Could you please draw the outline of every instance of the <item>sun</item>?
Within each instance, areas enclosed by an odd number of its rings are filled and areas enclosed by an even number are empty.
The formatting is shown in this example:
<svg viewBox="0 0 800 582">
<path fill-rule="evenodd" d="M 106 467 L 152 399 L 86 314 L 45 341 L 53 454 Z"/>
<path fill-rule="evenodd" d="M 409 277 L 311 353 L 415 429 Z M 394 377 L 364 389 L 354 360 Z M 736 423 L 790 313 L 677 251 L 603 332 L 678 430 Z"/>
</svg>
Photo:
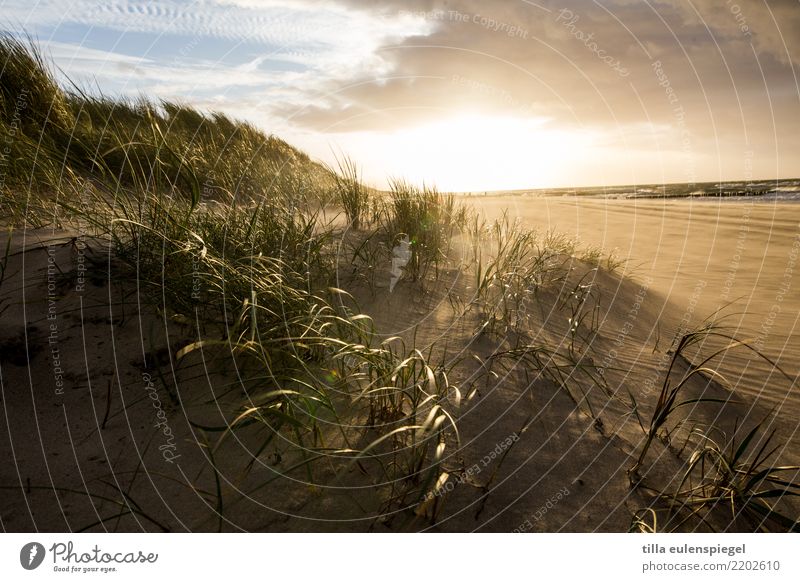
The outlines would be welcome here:
<svg viewBox="0 0 800 582">
<path fill-rule="evenodd" d="M 364 164 L 365 177 L 380 181 L 389 178 L 402 178 L 418 183 L 424 182 L 445 191 L 461 192 L 546 187 L 563 181 L 570 170 L 568 163 L 589 148 L 590 140 L 587 134 L 550 127 L 547 119 L 463 113 L 445 117 L 439 120 L 384 133 L 367 132 L 345 136 L 341 146 Z M 369 175 L 371 166 L 387 170 L 388 176 Z"/>
</svg>

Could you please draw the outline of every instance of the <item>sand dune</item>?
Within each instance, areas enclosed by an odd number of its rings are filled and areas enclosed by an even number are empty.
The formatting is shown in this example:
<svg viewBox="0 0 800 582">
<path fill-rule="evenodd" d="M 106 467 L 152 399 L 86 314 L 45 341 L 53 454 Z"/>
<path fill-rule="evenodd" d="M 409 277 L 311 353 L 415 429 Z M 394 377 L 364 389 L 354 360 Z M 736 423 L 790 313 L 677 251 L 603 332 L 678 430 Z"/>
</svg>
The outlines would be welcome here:
<svg viewBox="0 0 800 582">
<path fill-rule="evenodd" d="M 573 372 L 563 387 L 528 361 L 501 358 L 521 340 L 501 322 L 494 333 L 481 333 L 481 308 L 462 315 L 461 308 L 474 292 L 470 271 L 450 267 L 423 285 L 404 280 L 390 295 L 388 264 L 378 272 L 379 285 L 372 290 L 344 278 L 383 338 L 396 336 L 454 366 L 451 381 L 463 388 L 464 402 L 450 406 L 459 426 L 460 442 L 448 441 L 441 467 L 450 475 L 448 488 L 430 504 L 413 502 L 395 515 L 363 514 L 374 483 L 368 475 L 351 474 L 356 494 L 338 490 L 330 468 L 319 469 L 320 488 L 300 487 L 293 473 L 271 483 L 270 488 L 226 506 L 224 528 L 275 531 L 409 531 L 626 531 L 634 514 L 652 502 L 644 492 L 630 486 L 628 472 L 641 450 L 670 356 L 669 345 L 677 330 L 688 331 L 726 303 L 733 334 L 750 338 L 794 378 L 798 370 L 796 267 L 800 207 L 653 201 L 641 202 L 497 197 L 476 201 L 491 220 L 506 209 L 529 227 L 553 229 L 616 252 L 628 265 L 615 274 L 566 257 L 551 284 L 543 285 L 526 326 L 529 346 L 546 346 L 563 355 L 571 352 L 570 311 L 565 305 L 580 284 L 589 289 L 593 323 L 582 323 Z M 96 267 L 82 274 L 83 255 L 69 233 L 48 234 L 31 230 L 14 236 L 8 276 L 0 299 L 10 306 L 0 317 L 3 327 L 2 381 L 5 392 L 4 434 L 33 436 L 0 442 L 0 452 L 16 461 L 17 470 L 3 480 L 7 492 L 0 506 L 7 527 L 59 531 L 90 525 L 118 512 L 112 502 L 79 494 L 86 488 L 104 496 L 120 486 L 160 517 L 157 524 L 134 514 L 116 517 L 111 527 L 126 530 L 158 529 L 205 531 L 218 526 L 208 504 L 214 484 L 190 419 L 211 425 L 220 416 L 198 383 L 197 362 L 182 363 L 177 370 L 169 355 L 184 344 L 163 336 L 165 322 L 157 313 L 136 307 L 135 292 Z M 731 435 L 736 425 L 750 427 L 772 413 L 769 427 L 778 429 L 781 463 L 798 462 L 798 398 L 792 383 L 775 372 L 774 367 L 741 349 L 729 352 L 717 367 L 727 375 L 731 386 L 693 376 L 681 398 L 711 397 L 721 401 L 680 410 L 692 422 L 653 444 L 643 476 L 664 491 L 674 491 L 682 476 L 686 435 L 694 426 Z M 180 408 L 161 395 L 180 458 L 173 464 L 152 444 L 171 445 L 153 423 L 154 413 L 143 371 L 151 366 L 174 378 L 174 391 L 182 395 Z M 48 261 L 52 258 L 66 274 L 58 278 L 58 354 L 53 354 L 49 340 Z M 240 441 L 224 459 L 226 475 L 238 475 L 248 446 L 257 451 L 258 441 Z M 290 465 L 291 448 L 278 447 L 263 471 Z M 584 364 L 603 373 L 603 386 L 574 371 Z M 66 358 L 63 391 L 55 383 L 55 356 Z M 208 378 L 209 385 L 227 386 L 231 378 L 222 370 Z M 687 361 L 678 361 L 675 378 L 687 373 Z M 342 274 L 353 271 L 345 260 Z"/>
<path fill-rule="evenodd" d="M 491 217 L 499 216 L 505 209 L 528 225 L 543 230 L 551 229 L 574 236 L 585 243 L 602 247 L 627 261 L 624 273 L 640 281 L 651 280 L 652 301 L 659 314 L 658 332 L 663 341 L 669 341 L 678 328 L 689 329 L 720 309 L 729 316 L 722 321 L 738 338 L 747 339 L 795 379 L 800 371 L 800 264 L 800 205 L 676 200 L 633 201 L 565 198 L 486 197 L 472 200 Z M 727 353 L 719 365 L 735 388 L 736 395 L 776 411 L 776 425 L 784 436 L 800 443 L 796 420 L 800 414 L 800 397 L 795 384 L 782 377 L 770 364 L 745 350 L 739 349 Z M 784 453 L 796 461 L 800 447 L 790 445 Z"/>
</svg>

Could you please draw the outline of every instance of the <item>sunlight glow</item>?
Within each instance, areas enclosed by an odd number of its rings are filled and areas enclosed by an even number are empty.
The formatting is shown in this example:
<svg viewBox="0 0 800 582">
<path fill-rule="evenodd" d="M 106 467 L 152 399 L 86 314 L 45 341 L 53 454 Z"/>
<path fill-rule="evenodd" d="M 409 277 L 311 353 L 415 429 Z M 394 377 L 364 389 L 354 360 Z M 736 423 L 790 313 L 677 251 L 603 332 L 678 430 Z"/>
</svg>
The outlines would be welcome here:
<svg viewBox="0 0 800 582">
<path fill-rule="evenodd" d="M 587 154 L 592 141 L 590 134 L 549 128 L 546 119 L 537 119 L 461 114 L 430 123 L 388 133 L 366 133 L 340 134 L 335 137 L 336 146 L 349 153 L 363 165 L 366 178 L 380 187 L 384 187 L 386 178 L 402 178 L 418 183 L 426 182 L 444 191 L 474 191 L 542 187 L 563 183 L 565 174 L 569 174 L 568 162 Z M 384 168 L 388 175 L 370 175 L 369 168 Z"/>
</svg>

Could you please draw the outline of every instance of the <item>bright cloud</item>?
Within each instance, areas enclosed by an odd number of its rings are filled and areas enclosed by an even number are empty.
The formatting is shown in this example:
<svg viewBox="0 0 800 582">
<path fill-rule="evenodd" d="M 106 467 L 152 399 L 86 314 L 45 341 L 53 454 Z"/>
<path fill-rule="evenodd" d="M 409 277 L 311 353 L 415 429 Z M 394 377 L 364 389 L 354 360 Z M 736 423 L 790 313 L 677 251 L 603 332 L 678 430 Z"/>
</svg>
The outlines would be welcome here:
<svg viewBox="0 0 800 582">
<path fill-rule="evenodd" d="M 85 86 L 94 82 L 106 93 L 181 100 L 248 119 L 328 162 L 340 150 L 357 158 L 376 183 L 391 175 L 438 183 L 442 188 L 467 190 L 587 184 L 730 179 L 800 175 L 800 123 L 796 64 L 800 59 L 800 16 L 794 0 L 767 0 L 757 3 L 610 0 L 601 4 L 569 0 L 486 2 L 482 0 L 206 0 L 188 1 L 0 0 L 5 21 L 34 35 L 64 74 Z M 627 71 L 623 77 L 607 62 L 610 57 Z"/>
</svg>

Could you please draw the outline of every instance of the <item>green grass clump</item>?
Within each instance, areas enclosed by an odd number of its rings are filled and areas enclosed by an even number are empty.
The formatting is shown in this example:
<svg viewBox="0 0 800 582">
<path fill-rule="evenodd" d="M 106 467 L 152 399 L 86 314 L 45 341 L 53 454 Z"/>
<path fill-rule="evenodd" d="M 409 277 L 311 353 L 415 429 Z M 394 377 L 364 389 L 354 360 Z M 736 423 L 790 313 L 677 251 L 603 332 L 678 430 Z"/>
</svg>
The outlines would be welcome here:
<svg viewBox="0 0 800 582">
<path fill-rule="evenodd" d="M 726 513 L 730 520 L 745 519 L 757 529 L 768 531 L 783 527 L 788 531 L 800 531 L 800 523 L 781 512 L 775 503 L 794 497 L 800 497 L 800 466 L 775 465 L 772 459 L 782 445 L 774 443 L 775 430 L 765 435 L 766 419 L 755 425 L 738 443 L 739 431 L 735 431 L 727 446 L 721 445 L 709 438 L 705 438 L 705 444 L 693 452 L 676 492 L 671 498 L 671 514 L 683 509 L 694 516 L 715 511 Z"/>
<path fill-rule="evenodd" d="M 74 85 L 65 91 L 58 85 L 46 61 L 34 44 L 7 34 L 0 36 L 0 134 L 11 151 L 3 167 L 3 186 L 9 191 L 25 188 L 26 193 L 56 193 L 64 184 L 77 178 L 98 177 L 124 188 L 152 188 L 162 193 L 177 192 L 194 201 L 214 199 L 247 202 L 265 195 L 289 197 L 294 200 L 313 197 L 328 187 L 330 179 L 324 168 L 276 137 L 267 135 L 248 123 L 233 120 L 221 113 L 206 114 L 183 104 L 107 98 L 102 95 L 91 95 Z"/>
<path fill-rule="evenodd" d="M 128 187 L 143 180 L 160 184 L 167 183 L 192 196 L 201 195 L 205 199 L 248 201 L 266 194 L 272 196 L 289 192 L 298 198 L 325 181 L 324 171 L 302 154 L 274 136 L 268 136 L 246 122 L 233 121 L 222 113 L 203 114 L 188 106 L 167 102 L 157 104 L 141 99 L 137 101 L 114 100 L 79 93 L 71 96 L 71 103 L 79 118 L 76 135 L 78 141 L 91 147 L 95 153 L 94 160 Z M 305 178 L 304 183 L 290 183 L 300 177 Z"/>
<path fill-rule="evenodd" d="M 646 488 L 656 492 L 656 504 L 666 501 L 667 507 L 660 510 L 667 515 L 660 520 L 664 531 L 675 531 L 689 523 L 694 527 L 702 525 L 712 530 L 744 527 L 751 531 L 800 530 L 800 522 L 783 513 L 776 503 L 800 496 L 800 467 L 775 465 L 773 458 L 782 445 L 773 445 L 775 430 L 764 437 L 766 419 L 756 424 L 742 438 L 737 427 L 730 439 L 720 442 L 701 432 L 701 441 L 689 458 L 682 477 L 674 493 L 647 484 L 641 473 L 648 453 L 657 437 L 667 441 L 666 429 L 679 409 L 706 405 L 711 403 L 726 404 L 730 399 L 683 396 L 691 379 L 699 378 L 708 383 L 715 381 L 733 391 L 733 385 L 713 367 L 713 361 L 734 348 L 745 349 L 767 362 L 787 380 L 794 381 L 780 367 L 747 343 L 736 338 L 723 327 L 708 320 L 699 328 L 676 338 L 672 351 L 672 357 L 636 462 L 628 471 L 633 486 Z M 632 528 L 639 531 L 657 531 L 659 507 L 652 508 L 635 513 Z M 690 351 L 700 353 L 708 339 L 724 340 L 727 344 L 715 349 L 698 364 L 693 364 L 687 355 Z M 680 361 L 688 363 L 688 369 L 681 374 L 678 365 Z M 678 420 L 677 427 L 686 422 Z"/>
<path fill-rule="evenodd" d="M 402 235 L 407 235 L 411 241 L 412 257 L 405 269 L 409 277 L 413 280 L 424 278 L 432 267 L 435 271 L 447 257 L 451 238 L 455 232 L 466 224 L 467 210 L 457 202 L 454 196 L 439 193 L 436 188 L 423 186 L 421 189 L 402 180 L 394 180 L 391 184 L 391 190 L 386 213 L 385 228 L 394 246 Z"/>
<path fill-rule="evenodd" d="M 59 87 L 51 74 L 43 57 L 32 45 L 7 35 L 0 35 L 0 77 L 3 81 L 0 85 L 0 121 L 8 127 L 15 125 L 20 132 L 31 137 L 37 137 L 44 133 L 67 132 L 74 123 L 74 117 L 65 94 Z"/>
<path fill-rule="evenodd" d="M 358 230 L 367 217 L 370 206 L 370 195 L 369 191 L 362 182 L 356 162 L 346 157 L 337 160 L 338 168 L 329 170 L 333 179 L 336 198 L 343 209 L 351 228 Z"/>
<path fill-rule="evenodd" d="M 731 439 L 716 439 L 706 434 L 702 434 L 702 443 L 692 452 L 675 491 L 658 491 L 657 504 L 634 513 L 630 531 L 649 533 L 679 531 L 688 526 L 694 529 L 702 526 L 712 531 L 728 530 L 799 532 L 800 522 L 786 511 L 785 505 L 788 500 L 800 497 L 800 465 L 775 465 L 774 456 L 783 446 L 774 442 L 776 431 L 767 432 L 767 418 L 755 424 L 743 437 L 741 427 L 735 427 Z"/>
<path fill-rule="evenodd" d="M 666 372 L 650 423 L 646 433 L 646 438 L 636 462 L 628 472 L 634 483 L 639 479 L 639 471 L 643 466 L 648 452 L 653 442 L 676 411 L 682 407 L 715 402 L 724 404 L 724 400 L 704 397 L 683 399 L 681 395 L 690 380 L 695 377 L 712 379 L 728 387 L 732 387 L 731 383 L 712 366 L 712 362 L 718 357 L 735 348 L 745 348 L 771 365 L 786 378 L 791 381 L 793 380 L 768 358 L 745 342 L 737 339 L 726 330 L 710 321 L 706 321 L 701 327 L 677 338 L 673 349 L 670 364 Z M 684 374 L 678 375 L 678 361 L 688 361 L 686 354 L 693 349 L 700 349 L 709 338 L 721 339 L 729 342 L 706 357 L 697 365 L 692 364 Z"/>
<path fill-rule="evenodd" d="M 120 282 L 127 278 L 167 321 L 198 323 L 197 337 L 169 357 L 179 370 L 197 355 L 234 362 L 241 391 L 239 401 L 224 413 L 223 425 L 196 427 L 209 439 L 208 461 L 216 472 L 218 451 L 232 432 L 257 430 L 261 443 L 249 468 L 276 438 L 295 447 L 290 453 L 313 481 L 313 467 L 318 461 L 367 464 L 390 485 L 383 502 L 394 504 L 436 477 L 431 460 L 455 426 L 441 406 L 452 390 L 444 368 L 435 366 L 421 353 L 385 343 L 371 328 L 368 318 L 349 306 L 346 292 L 331 287 L 336 278 L 335 239 L 341 233 L 321 218 L 316 192 L 326 190 L 317 178 L 329 179 L 323 170 L 280 140 L 220 114 L 205 115 L 189 107 L 143 100 L 128 101 L 59 90 L 37 50 L 7 37 L 0 59 L 12 60 L 14 80 L 4 87 L 47 86 L 50 101 L 30 105 L 41 107 L 57 101 L 72 137 L 43 147 L 20 126 L 15 143 L 51 166 L 16 168 L 6 187 L 13 192 L 25 185 L 24 195 L 8 203 L 23 220 L 30 221 L 32 184 L 45 177 L 38 187 L 61 225 L 79 227 L 90 243 L 110 247 Z M 356 218 L 364 216 L 370 203 L 355 173 L 348 185 L 358 191 L 355 210 L 344 197 L 341 205 Z M 176 400 L 185 400 L 178 385 L 167 388 Z M 363 414 L 363 425 L 354 432 L 347 428 Z M 220 515 L 225 505 L 221 488 L 217 494 Z M 55 132 L 46 122 L 41 131 Z"/>
</svg>

